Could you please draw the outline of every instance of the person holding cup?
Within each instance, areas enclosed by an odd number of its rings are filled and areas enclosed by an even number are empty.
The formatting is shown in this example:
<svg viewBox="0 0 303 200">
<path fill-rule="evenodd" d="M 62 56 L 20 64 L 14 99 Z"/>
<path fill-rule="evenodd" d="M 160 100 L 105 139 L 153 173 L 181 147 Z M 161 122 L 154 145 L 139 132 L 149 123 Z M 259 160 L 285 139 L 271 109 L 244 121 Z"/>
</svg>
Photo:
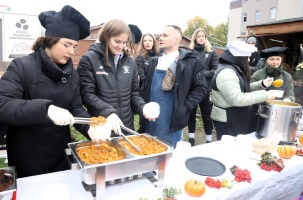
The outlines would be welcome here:
<svg viewBox="0 0 303 200">
<path fill-rule="evenodd" d="M 275 99 L 282 100 L 288 102 L 294 102 L 295 100 L 293 81 L 292 76 L 283 69 L 282 63 L 283 57 L 286 53 L 289 47 L 271 47 L 273 48 L 268 48 L 261 51 L 260 55 L 266 60 L 264 66 L 253 74 L 250 81 L 252 83 L 262 80 L 268 76 L 274 80 L 281 80 L 282 85 L 276 85 L 272 84 L 264 85 L 266 88 L 266 90 L 274 90 L 279 96 Z M 250 132 L 253 132 L 257 130 L 258 116 L 259 118 L 258 111 L 259 104 L 255 104 L 250 107 L 250 120 L 249 118 L 250 123 L 249 128 Z"/>
<path fill-rule="evenodd" d="M 295 100 L 293 81 L 292 76 L 287 72 L 283 70 L 282 59 L 283 61 L 283 55 L 285 55 L 288 50 L 288 47 L 271 47 L 273 48 L 268 48 L 261 51 L 260 56 L 266 59 L 266 61 L 263 68 L 257 71 L 252 75 L 251 80 L 252 83 L 255 82 L 262 80 L 268 77 L 272 77 L 274 81 L 275 80 L 281 79 L 283 83 L 283 85 L 279 87 L 271 85 L 265 88 L 267 89 L 265 90 L 280 90 L 284 91 L 284 93 L 282 97 L 276 99 L 282 100 L 288 102 L 294 102 Z"/>
<path fill-rule="evenodd" d="M 242 41 L 231 41 L 226 45 L 227 49 L 222 53 L 219 59 L 219 65 L 212 80 L 212 86 L 211 97 L 213 104 L 211 115 L 217 134 L 217 140 L 221 140 L 222 135 L 229 135 L 236 136 L 239 134 L 248 134 L 249 132 L 248 128 L 249 120 L 249 106 L 258 103 L 260 103 L 268 99 L 272 99 L 276 97 L 276 95 L 272 90 L 268 91 L 264 90 L 264 85 L 271 85 L 273 79 L 269 78 L 266 78 L 250 84 L 250 73 L 248 59 L 252 52 L 256 51 L 256 48 Z"/>
</svg>

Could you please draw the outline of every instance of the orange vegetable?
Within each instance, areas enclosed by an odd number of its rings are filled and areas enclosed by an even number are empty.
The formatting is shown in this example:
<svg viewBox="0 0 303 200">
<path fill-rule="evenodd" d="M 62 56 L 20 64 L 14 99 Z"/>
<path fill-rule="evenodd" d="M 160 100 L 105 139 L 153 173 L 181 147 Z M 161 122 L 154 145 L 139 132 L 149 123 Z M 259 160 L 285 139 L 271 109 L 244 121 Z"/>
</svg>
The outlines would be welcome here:
<svg viewBox="0 0 303 200">
<path fill-rule="evenodd" d="M 200 181 L 191 179 L 189 180 L 185 183 L 184 188 L 185 190 L 188 195 L 194 197 L 198 197 L 202 196 L 205 192 L 205 187 L 204 183 L 203 183 Z"/>
<path fill-rule="evenodd" d="M 301 143 L 303 146 L 303 136 L 302 134 L 299 138 L 300 145 Z"/>
<path fill-rule="evenodd" d="M 281 146 L 278 146 L 278 147 L 277 151 L 279 156 L 283 158 L 288 159 L 295 155 L 296 153 L 296 149 L 293 147 L 289 145 L 285 145 Z"/>
</svg>

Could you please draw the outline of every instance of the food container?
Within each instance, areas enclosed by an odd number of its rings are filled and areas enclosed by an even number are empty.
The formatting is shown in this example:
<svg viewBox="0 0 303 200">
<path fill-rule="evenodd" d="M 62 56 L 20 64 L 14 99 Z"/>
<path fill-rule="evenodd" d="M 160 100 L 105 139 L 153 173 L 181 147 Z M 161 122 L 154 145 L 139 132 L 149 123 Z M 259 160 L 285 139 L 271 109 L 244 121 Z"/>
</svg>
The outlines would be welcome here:
<svg viewBox="0 0 303 200">
<path fill-rule="evenodd" d="M 157 179 L 155 178 L 153 183 L 155 187 L 163 186 L 164 184 L 165 168 L 169 158 L 172 156 L 173 148 L 171 145 L 164 142 L 147 134 L 144 134 L 145 136 L 150 137 L 166 147 L 166 151 L 159 153 L 144 156 L 140 155 L 136 155 L 131 153 L 127 151 L 118 144 L 118 142 L 122 138 L 112 138 L 110 145 L 117 145 L 116 147 L 125 153 L 125 157 L 123 159 L 101 163 L 95 164 L 91 164 L 87 163 L 80 159 L 80 157 L 77 152 L 77 149 L 82 148 L 88 145 L 101 145 L 90 142 L 81 142 L 69 143 L 68 145 L 71 150 L 72 155 L 75 157 L 80 166 L 83 170 L 84 178 L 84 182 L 87 184 L 96 184 L 96 200 L 105 199 L 105 191 L 106 181 L 110 182 L 114 182 L 113 180 L 129 178 L 128 177 L 140 175 L 146 172 L 158 171 L 157 175 Z"/>
<path fill-rule="evenodd" d="M 77 170 L 81 169 L 80 166 L 74 156 L 72 155 L 71 150 L 72 149 L 65 149 L 66 159 L 71 170 Z"/>
<path fill-rule="evenodd" d="M 138 146 L 141 150 L 140 152 L 136 151 L 124 138 L 121 138 L 117 139 L 117 144 L 123 149 L 134 156 L 144 156 L 161 153 L 166 151 L 168 150 L 168 146 L 161 141 L 153 137 L 148 136 L 143 134 L 143 135 L 138 136 L 136 135 L 131 135 L 126 137 L 134 144 Z"/>
<path fill-rule="evenodd" d="M 256 136 L 260 138 L 265 137 L 270 137 L 273 133 L 277 131 L 277 132 L 282 133 L 282 141 L 288 141 L 292 142 L 295 140 L 298 126 L 301 115 L 302 110 L 302 106 L 299 104 L 291 102 L 286 102 L 279 100 L 268 100 L 259 105 L 258 114 L 259 116 L 257 129 Z"/>
<path fill-rule="evenodd" d="M 13 196 L 13 194 L 16 190 L 16 174 L 15 167 L 3 167 L 5 168 L 0 168 L 0 200 L 11 200 Z"/>
</svg>

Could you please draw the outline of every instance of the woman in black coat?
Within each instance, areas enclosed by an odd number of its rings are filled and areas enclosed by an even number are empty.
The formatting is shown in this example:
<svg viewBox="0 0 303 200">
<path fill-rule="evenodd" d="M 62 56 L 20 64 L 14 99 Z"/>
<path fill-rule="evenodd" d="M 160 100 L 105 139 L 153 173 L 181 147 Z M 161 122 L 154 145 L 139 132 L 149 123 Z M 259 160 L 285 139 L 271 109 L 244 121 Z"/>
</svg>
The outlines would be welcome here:
<svg viewBox="0 0 303 200">
<path fill-rule="evenodd" d="M 207 95 L 206 97 L 202 99 L 199 103 L 200 110 L 204 126 L 204 130 L 206 135 L 206 141 L 207 143 L 211 142 L 212 138 L 213 123 L 210 117 L 212 105 L 210 98 L 211 86 L 211 82 L 213 75 L 214 75 L 219 63 L 219 58 L 217 54 L 211 47 L 211 45 L 207 38 L 206 33 L 204 29 L 198 28 L 200 29 L 196 29 L 192 36 L 192 40 L 190 46 L 190 48 L 195 50 L 202 61 L 203 67 L 203 73 L 206 79 L 208 88 Z M 191 111 L 190 117 L 188 123 L 189 141 L 193 147 L 195 143 L 194 136 L 196 128 L 196 115 L 197 107 Z"/>
<path fill-rule="evenodd" d="M 152 58 L 160 53 L 159 47 L 158 46 L 157 41 L 154 35 L 150 33 L 147 33 L 142 36 L 139 46 L 139 50 L 138 48 L 139 53 L 136 58 L 136 62 L 138 69 L 139 80 L 140 94 L 143 95 L 144 93 L 145 88 L 144 87 L 144 83 L 146 79 L 146 74 Z M 139 122 L 141 128 L 141 121 L 144 120 L 140 116 Z M 142 131 L 140 127 L 138 131 L 139 132 L 143 132 L 143 129 Z"/>
<path fill-rule="evenodd" d="M 71 57 L 73 54 L 78 52 L 78 40 L 87 37 L 89 34 L 90 23 L 83 15 L 73 8 L 69 6 L 65 6 L 60 12 L 48 11 L 42 13 L 38 16 L 42 26 L 46 28 L 45 37 L 41 37 L 37 39 L 32 48 L 34 52 L 27 56 L 14 59 L 10 64 L 7 70 L 0 80 L 0 123 L 9 127 L 7 133 L 7 143 L 8 165 L 16 167 L 18 178 L 65 170 L 69 168 L 65 156 L 65 149 L 69 147 L 67 145 L 71 140 L 70 126 L 74 123 L 74 116 L 81 117 L 90 117 L 83 107 L 80 95 L 79 82 L 77 71 L 74 69 Z M 81 125 L 79 124 L 74 127 L 87 137 L 89 136 L 94 140 L 99 138 L 95 138 L 96 130 L 87 125 Z"/>
</svg>

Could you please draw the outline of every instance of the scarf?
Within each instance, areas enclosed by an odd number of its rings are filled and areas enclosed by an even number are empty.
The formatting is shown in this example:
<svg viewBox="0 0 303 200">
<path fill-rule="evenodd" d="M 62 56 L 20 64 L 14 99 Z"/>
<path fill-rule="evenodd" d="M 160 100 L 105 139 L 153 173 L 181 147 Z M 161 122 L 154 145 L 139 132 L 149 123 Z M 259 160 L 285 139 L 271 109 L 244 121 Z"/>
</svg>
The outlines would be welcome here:
<svg viewBox="0 0 303 200">
<path fill-rule="evenodd" d="M 73 68 L 72 60 L 70 58 L 65 65 L 58 65 L 51 60 L 48 56 L 43 48 L 42 47 L 38 49 L 38 51 L 40 55 L 42 68 L 42 72 L 52 79 L 62 80 L 67 78 L 70 77 L 72 72 Z"/>
<path fill-rule="evenodd" d="M 266 73 L 268 76 L 272 77 L 276 77 L 280 75 L 281 75 L 282 71 L 282 67 L 281 65 L 277 68 L 271 67 L 273 66 L 268 65 L 268 63 L 265 63 Z"/>
<path fill-rule="evenodd" d="M 197 44 L 196 43 L 194 49 L 197 51 L 203 51 L 205 46 L 203 43 L 203 45 Z"/>
</svg>

